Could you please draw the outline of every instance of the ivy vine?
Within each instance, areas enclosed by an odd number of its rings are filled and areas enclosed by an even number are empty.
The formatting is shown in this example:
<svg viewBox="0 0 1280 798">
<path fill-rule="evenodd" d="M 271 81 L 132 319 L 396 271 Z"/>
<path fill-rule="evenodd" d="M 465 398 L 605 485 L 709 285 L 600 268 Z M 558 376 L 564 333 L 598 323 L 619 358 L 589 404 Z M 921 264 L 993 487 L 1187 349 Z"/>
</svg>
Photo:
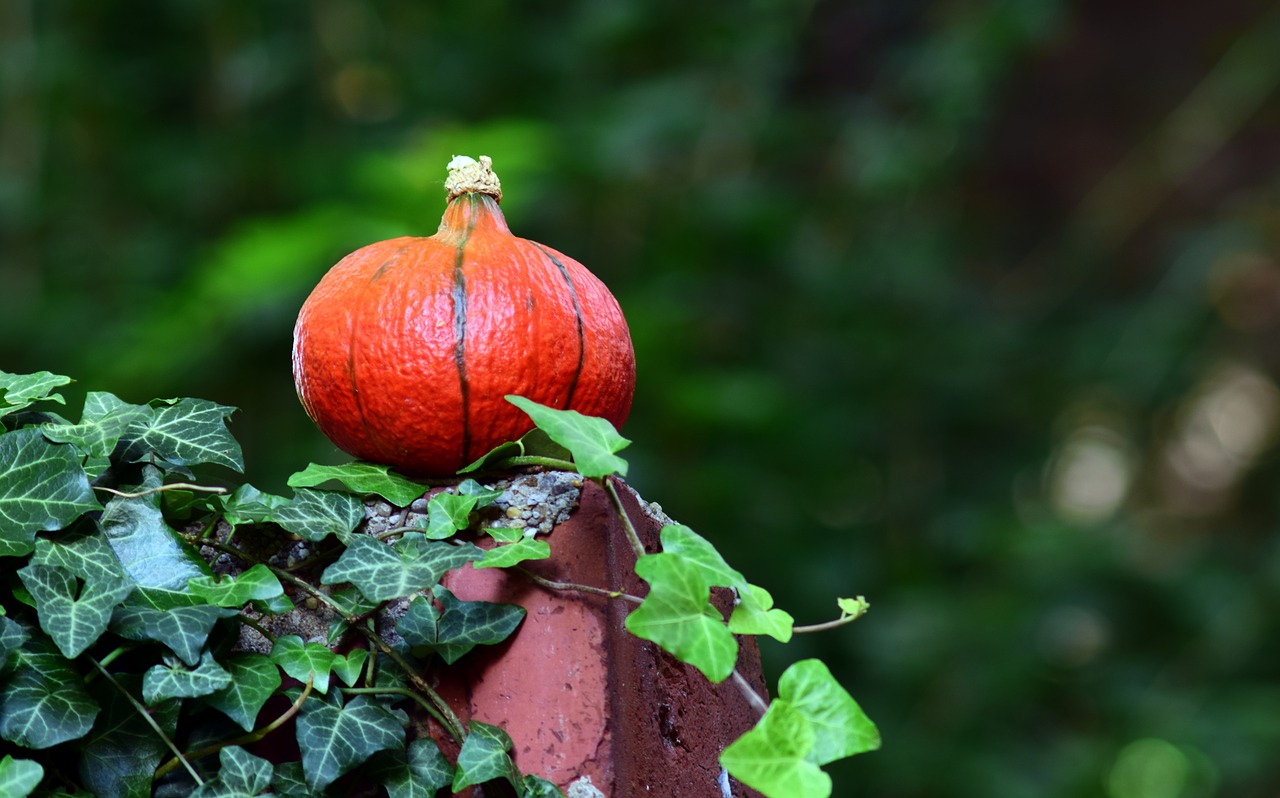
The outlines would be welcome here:
<svg viewBox="0 0 1280 798">
<path fill-rule="evenodd" d="M 311 465 L 289 477 L 290 497 L 266 494 L 246 482 L 232 488 L 202 485 L 192 468 L 212 465 L 243 473 L 242 452 L 226 423 L 234 408 L 191 397 L 132 405 L 109 393 L 90 392 L 78 423 L 53 412 L 65 375 L 0 373 L 0 556 L 4 563 L 0 612 L 0 796 L 27 796 L 322 796 L 339 777 L 358 769 L 392 798 L 427 798 L 499 778 L 522 797 L 563 796 L 554 783 L 515 768 L 506 731 L 474 720 L 465 725 L 422 676 L 424 660 L 437 657 L 446 664 L 507 638 L 524 620 L 521 606 L 458 599 L 440 581 L 460 566 L 514 569 L 550 590 L 593 592 L 633 605 L 624 626 L 719 683 L 731 679 L 760 713 L 760 721 L 720 755 L 726 772 L 770 798 L 825 798 L 833 787 L 822 765 L 879 747 L 877 728 L 819 660 L 798 661 L 781 674 L 773 700 L 758 695 L 735 670 L 739 635 L 767 635 L 785 643 L 794 634 L 848 624 L 868 609 L 861 597 L 837 599 L 837 619 L 800 627 L 766 592 L 728 564 L 712 544 L 684 525 L 669 524 L 661 530 L 661 551 L 647 554 L 619 498 L 616 482 L 628 469 L 619 452 L 629 444 L 608 422 L 509 396 L 537 425 L 530 435 L 496 449 L 427 499 L 425 512 L 406 514 L 404 524 L 367 535 L 365 500 L 375 496 L 401 509 L 419 505 L 430 487 L 373 464 Z M 514 468 L 569 470 L 604 487 L 636 553 L 635 572 L 649 587 L 642 597 L 614 588 L 550 582 L 520 564 L 549 557 L 554 542 L 499 527 L 483 527 L 496 543 L 486 550 L 457 537 L 501 493 L 473 477 Z M 271 631 L 272 620 L 297 610 L 324 608 L 330 642 L 359 636 L 365 645 L 338 648 Z M 459 744 L 454 762 L 429 738 L 410 739 L 408 706 L 425 711 Z M 247 750 L 291 724 L 301 756 L 295 761 L 269 761 Z M 408 602 L 389 637 L 373 621 L 390 602 Z M 727 621 L 709 600 L 714 588 L 734 590 L 736 601 Z M 267 644 L 257 651 L 238 644 L 248 629 Z"/>
</svg>

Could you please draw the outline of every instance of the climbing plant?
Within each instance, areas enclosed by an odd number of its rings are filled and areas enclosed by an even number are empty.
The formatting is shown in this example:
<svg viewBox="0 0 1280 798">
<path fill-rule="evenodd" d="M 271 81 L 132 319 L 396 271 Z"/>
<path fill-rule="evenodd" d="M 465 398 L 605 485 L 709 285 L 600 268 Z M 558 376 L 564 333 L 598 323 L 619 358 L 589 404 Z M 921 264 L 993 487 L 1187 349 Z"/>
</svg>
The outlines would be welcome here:
<svg viewBox="0 0 1280 798">
<path fill-rule="evenodd" d="M 785 643 L 797 632 L 821 630 L 853 621 L 868 609 L 862 598 L 839 598 L 834 621 L 801 627 L 694 530 L 672 523 L 662 527 L 660 552 L 647 553 L 618 494 L 628 467 L 618 453 L 629 443 L 606 421 L 510 397 L 538 427 L 526 437 L 499 447 L 449 481 L 426 484 L 369 463 L 306 467 L 288 479 L 293 496 L 268 495 L 249 484 L 204 484 L 193 469 L 213 466 L 242 474 L 242 452 L 227 423 L 235 408 L 191 398 L 130 404 L 109 393 L 90 392 L 78 423 L 53 412 L 64 375 L 0 373 L 0 553 L 5 566 L 0 594 L 0 796 L 324 796 L 339 777 L 357 770 L 393 798 L 433 796 L 500 779 L 522 796 L 558 796 L 561 790 L 538 774 L 518 772 L 506 731 L 476 720 L 464 724 L 421 674 L 433 660 L 448 668 L 477 646 L 499 644 L 521 624 L 525 610 L 515 605 L 459 600 L 440 581 L 458 567 L 515 569 L 549 589 L 600 593 L 632 606 L 625 627 L 718 683 L 731 680 L 760 714 L 759 721 L 720 755 L 725 772 L 772 798 L 822 798 L 833 791 L 824 764 L 879 747 L 878 730 L 820 660 L 801 660 L 782 672 L 770 702 L 735 671 L 740 635 L 767 635 Z M 604 488 L 636 554 L 635 572 L 649 587 L 643 597 L 618 588 L 547 582 L 520 564 L 549 557 L 555 540 L 477 521 L 501 493 L 485 477 L 515 469 L 573 473 Z M 329 645 L 278 629 L 281 617 L 320 617 L 328 619 L 320 636 L 331 642 L 360 638 L 363 646 Z M 432 738 L 409 733 L 410 717 L 426 713 L 455 744 L 458 754 L 447 759 Z M 296 737 L 298 755 L 263 758 L 247 750 L 286 733 Z M 397 525 L 374 524 L 366 505 L 373 500 L 400 507 Z M 710 601 L 713 589 L 734 591 L 734 606 L 727 618 Z M 484 549 L 458 536 L 476 527 L 496 544 Z M 403 609 L 390 629 L 374 621 L 393 602 Z"/>
</svg>

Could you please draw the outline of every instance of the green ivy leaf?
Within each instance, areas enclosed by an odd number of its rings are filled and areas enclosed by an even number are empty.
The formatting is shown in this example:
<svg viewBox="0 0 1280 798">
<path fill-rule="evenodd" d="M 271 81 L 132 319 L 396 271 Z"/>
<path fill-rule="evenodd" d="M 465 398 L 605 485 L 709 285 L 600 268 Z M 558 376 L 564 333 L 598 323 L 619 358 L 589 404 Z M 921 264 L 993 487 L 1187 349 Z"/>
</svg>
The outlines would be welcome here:
<svg viewBox="0 0 1280 798">
<path fill-rule="evenodd" d="M 390 545 L 367 536 L 357 535 L 338 559 L 323 572 L 321 582 L 325 584 L 352 583 L 371 601 L 378 602 L 404 597 L 437 584 L 444 573 L 480 557 L 481 551 L 472 545 L 456 545 L 441 541 L 429 541 L 421 533 L 409 532 Z"/>
<path fill-rule="evenodd" d="M 305 469 L 290 476 L 286 483 L 291 487 L 316 487 L 334 479 L 352 492 L 365 495 L 374 494 L 381 496 L 393 505 L 405 508 L 426 492 L 427 486 L 390 472 L 389 467 L 361 461 L 355 461 L 341 466 L 325 466 L 312 463 Z"/>
<path fill-rule="evenodd" d="M 45 371 L 28 374 L 17 374 L 0 371 L 0 391 L 4 391 L 0 405 L 0 416 L 4 416 L 29 406 L 37 401 L 50 400 L 66 404 L 61 394 L 50 393 L 53 389 L 71 383 L 71 378 Z"/>
<path fill-rule="evenodd" d="M 0 693 L 0 737 L 29 749 L 41 749 L 82 737 L 89 732 L 99 711 L 99 705 L 89 696 L 79 673 L 66 658 L 60 655 L 48 638 L 33 634 L 24 647 L 14 653 L 14 669 Z"/>
<path fill-rule="evenodd" d="M 0 615 L 0 676 L 7 672 L 10 656 L 20 649 L 30 636 L 21 624 L 8 617 Z"/>
<path fill-rule="evenodd" d="M 679 556 L 668 554 L 642 556 L 636 563 L 636 573 L 650 584 L 650 590 L 642 604 L 626 617 L 625 626 L 632 634 L 655 643 L 681 661 L 694 665 L 712 682 L 719 683 L 728 677 L 736 664 L 738 646 L 718 610 L 710 602 L 710 589 L 705 582 L 705 575 L 698 566 Z"/>
<path fill-rule="evenodd" d="M 297 720 L 297 741 L 302 753 L 302 763 L 307 785 L 313 790 L 322 790 L 340 776 L 366 760 L 378 751 L 403 748 L 405 734 L 398 717 L 385 708 L 363 696 L 357 696 L 342 708 L 320 701 L 309 701 Z"/>
<path fill-rule="evenodd" d="M 773 608 L 773 597 L 764 588 L 750 584 L 746 590 L 739 590 L 738 601 L 729 620 L 729 630 L 735 634 L 754 635 L 768 635 L 784 643 L 791 639 L 794 623 L 793 616 L 781 610 Z"/>
<path fill-rule="evenodd" d="M 211 652 L 205 652 L 196 667 L 188 667 L 176 660 L 169 660 L 165 663 L 153 666 L 144 673 L 142 691 L 145 702 L 150 706 L 171 698 L 191 698 L 205 696 L 223 689 L 231 683 L 231 675 L 215 661 Z"/>
<path fill-rule="evenodd" d="M 237 575 L 226 574 L 218 576 L 203 575 L 191 578 L 188 582 L 189 591 L 209 604 L 222 607 L 240 607 L 251 601 L 266 601 L 280 597 L 285 593 L 279 580 L 265 564 L 258 563 Z"/>
<path fill-rule="evenodd" d="M 277 638 L 269 656 L 285 673 L 301 682 L 311 679 L 314 689 L 321 694 L 327 693 L 330 674 L 336 654 L 326 646 L 313 642 L 304 643 L 299 635 L 288 635 Z"/>
<path fill-rule="evenodd" d="M 65 568 L 50 565 L 30 564 L 17 573 L 34 600 L 41 628 L 49 635 L 62 653 L 69 658 L 76 658 L 106 631 L 113 611 L 133 589 L 132 583 L 122 578 L 101 578 L 85 580 Z"/>
<path fill-rule="evenodd" d="M 245 482 L 230 495 L 220 500 L 223 511 L 223 519 L 233 526 L 270 522 L 279 508 L 288 504 L 290 500 L 284 497 L 265 493 Z"/>
<path fill-rule="evenodd" d="M 349 541 L 353 530 L 363 521 L 365 509 L 359 498 L 348 493 L 304 488 L 296 491 L 292 500 L 274 511 L 272 519 L 283 528 L 309 541 L 318 542 L 332 533 L 345 543 Z"/>
<path fill-rule="evenodd" d="M 244 749 L 238 746 L 227 746 L 219 752 L 220 767 L 217 777 L 201 786 L 192 794 L 191 798 L 252 798 L 270 788 L 274 768 L 268 760 L 250 754 Z"/>
<path fill-rule="evenodd" d="M 832 780 L 809 758 L 815 744 L 815 732 L 807 718 L 784 699 L 775 699 L 756 726 L 730 745 L 721 753 L 720 762 L 733 777 L 771 798 L 827 798 L 832 792 Z"/>
<path fill-rule="evenodd" d="M 106 458 L 111 454 L 122 436 L 133 424 L 144 424 L 155 413 L 149 406 L 129 404 L 112 394 L 103 392 L 89 392 L 86 397 L 80 424 L 47 424 L 40 428 L 45 437 L 54 442 L 71 444 L 83 456 L 93 458 Z"/>
<path fill-rule="evenodd" d="M 386 787 L 389 798 L 436 798 L 439 790 L 452 784 L 455 769 L 444 756 L 434 742 L 429 739 L 417 739 L 409 744 L 407 752 L 391 751 L 379 754 L 378 765 L 371 775 Z"/>
<path fill-rule="evenodd" d="M 685 525 L 665 525 L 660 532 L 662 554 L 652 556 L 667 557 L 680 557 L 699 582 L 708 587 L 719 586 L 736 588 L 740 591 L 747 591 L 748 583 L 742 574 L 729 566 L 711 543 Z"/>
<path fill-rule="evenodd" d="M 565 798 L 564 793 L 552 782 L 534 775 L 525 775 L 522 781 L 520 793 L 523 798 Z"/>
<path fill-rule="evenodd" d="M 36 762 L 29 760 L 18 760 L 6 754 L 0 762 L 0 794 L 9 798 L 24 798 L 32 792 L 43 778 L 44 774 L 44 768 Z"/>
<path fill-rule="evenodd" d="M 128 579 L 127 575 L 102 531 L 87 518 L 54 537 L 44 537 L 37 539 L 30 564 L 54 566 L 64 569 L 87 581 Z"/>
<path fill-rule="evenodd" d="M 452 785 L 452 791 L 457 792 L 467 787 L 498 778 L 506 778 L 514 787 L 519 788 L 519 774 L 508 752 L 512 745 L 512 741 L 505 731 L 500 728 L 472 720 L 468 725 L 468 734 L 458 754 L 456 771 Z"/>
<path fill-rule="evenodd" d="M 629 440 L 619 435 L 613 425 L 605 419 L 583 415 L 574 410 L 557 410 L 518 396 L 509 395 L 505 398 L 526 413 L 553 441 L 569 450 L 580 473 L 586 478 L 601 478 L 614 474 L 626 476 L 628 463 L 615 454 L 630 444 Z"/>
<path fill-rule="evenodd" d="M 494 526 L 487 526 L 482 530 L 498 543 L 505 544 L 515 543 L 524 538 L 525 528 Z"/>
<path fill-rule="evenodd" d="M 332 672 L 336 675 L 348 686 L 354 686 L 360 677 L 370 654 L 367 649 L 353 649 L 345 655 L 335 656 L 331 666 Z"/>
<path fill-rule="evenodd" d="M 779 677 L 778 698 L 784 700 L 807 719 L 815 734 L 815 743 L 808 759 L 819 765 L 880 748 L 880 732 L 851 696 L 836 681 L 825 664 L 816 658 L 795 662 Z"/>
<path fill-rule="evenodd" d="M 459 495 L 476 498 L 475 508 L 482 508 L 491 504 L 505 492 L 501 489 L 486 487 L 475 480 L 468 478 L 458 484 L 457 491 Z"/>
<path fill-rule="evenodd" d="M 158 492 L 136 497 L 116 497 L 109 501 L 99 522 L 102 531 L 130 578 L 140 586 L 180 591 L 185 590 L 189 580 L 206 572 L 207 564 L 191 546 L 165 522 L 160 505 L 162 501 Z M 153 466 L 144 466 L 142 484 L 130 489 L 136 492 L 156 489 L 163 484 L 161 471 Z"/>
<path fill-rule="evenodd" d="M 842 619 L 850 617 L 859 618 L 871 608 L 869 603 L 862 595 L 855 598 L 838 598 L 837 603 Z"/>
<path fill-rule="evenodd" d="M 467 528 L 470 523 L 470 514 L 477 505 L 479 497 L 447 493 L 438 493 L 429 500 L 428 507 L 428 524 L 424 533 L 427 538 L 434 540 L 446 539 L 453 536 L 456 532 Z"/>
<path fill-rule="evenodd" d="M 194 666 L 200 662 L 202 649 L 218 619 L 237 616 L 237 610 L 207 605 L 179 607 L 163 611 L 144 606 L 133 605 L 116 608 L 111 619 L 111 630 L 129 640 L 141 641 L 148 640 L 164 644 L 187 665 Z"/>
<path fill-rule="evenodd" d="M 73 446 L 49 443 L 35 427 L 0 434 L 0 556 L 18 556 L 32 552 L 36 532 L 61 529 L 87 511 L 100 509 Z"/>
<path fill-rule="evenodd" d="M 476 646 L 496 644 L 509 636 L 525 616 L 525 609 L 517 605 L 475 601 L 461 601 L 443 586 L 432 587 L 433 602 L 417 596 L 395 627 L 406 643 L 415 649 L 424 649 L 437 652 L 450 665 Z"/>
<path fill-rule="evenodd" d="M 130 442 L 125 455 L 129 462 L 144 462 L 156 457 L 178 466 L 188 466 L 206 463 L 222 465 L 238 472 L 243 472 L 243 455 L 239 444 L 230 434 L 225 421 L 237 409 L 201 399 L 184 398 L 163 403 L 150 417 L 130 426 L 123 437 Z"/>
<path fill-rule="evenodd" d="M 118 688 L 103 678 L 92 683 L 93 693 L 102 706 L 102 711 L 84 742 L 79 768 L 83 783 L 97 798 L 140 798 L 151 795 L 152 779 L 159 762 L 170 752 L 164 741 Z M 148 709 L 148 714 L 159 727 L 162 734 L 172 740 L 176 730 L 181 701 L 165 701 Z M 116 674 L 115 679 L 120 688 L 133 695 L 138 691 L 139 678 L 131 674 Z"/>
<path fill-rule="evenodd" d="M 266 655 L 247 652 L 233 655 L 221 664 L 231 677 L 230 685 L 203 697 L 203 701 L 226 715 L 248 732 L 254 729 L 258 715 L 264 705 L 282 684 L 279 667 Z"/>
<path fill-rule="evenodd" d="M 572 452 L 552 440 L 544 430 L 535 427 L 516 441 L 501 444 L 467 466 L 459 470 L 458 474 L 463 474 L 492 469 L 501 468 L 504 461 L 514 457 L 538 457 L 556 460 L 567 461 L 572 459 Z"/>
<path fill-rule="evenodd" d="M 504 568 L 512 566 L 524 561 L 546 559 L 550 557 L 550 546 L 546 541 L 522 537 L 514 543 L 500 545 L 486 551 L 483 559 L 476 562 L 473 567 L 478 569 L 487 568 Z"/>
</svg>

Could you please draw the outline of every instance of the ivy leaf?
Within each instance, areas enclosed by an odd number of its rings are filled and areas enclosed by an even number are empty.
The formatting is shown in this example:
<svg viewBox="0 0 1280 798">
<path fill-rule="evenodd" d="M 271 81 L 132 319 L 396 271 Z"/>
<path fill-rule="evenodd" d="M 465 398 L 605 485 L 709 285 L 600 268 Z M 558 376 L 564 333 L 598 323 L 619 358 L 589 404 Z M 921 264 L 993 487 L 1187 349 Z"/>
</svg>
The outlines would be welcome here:
<svg viewBox="0 0 1280 798">
<path fill-rule="evenodd" d="M 29 637 L 28 633 L 21 624 L 8 617 L 0 615 L 0 676 L 8 670 L 9 657 L 15 652 L 19 650 Z"/>
<path fill-rule="evenodd" d="M 416 649 L 425 649 L 439 653 L 446 663 L 452 664 L 478 644 L 491 645 L 506 639 L 525 617 L 525 609 L 517 605 L 475 601 L 461 601 L 443 586 L 432 587 L 433 602 L 416 596 L 406 613 L 396 625 L 396 629 L 407 644 Z"/>
<path fill-rule="evenodd" d="M 103 578 L 83 580 L 69 570 L 57 566 L 30 564 L 17 573 L 35 602 L 40 625 L 66 657 L 73 659 L 95 642 L 107 629 L 113 610 L 132 591 L 133 585 L 125 578 Z"/>
<path fill-rule="evenodd" d="M 520 793 L 523 798 L 565 798 L 564 794 L 557 785 L 543 778 L 533 775 L 527 775 L 522 779 Z"/>
<path fill-rule="evenodd" d="M 815 734 L 814 747 L 808 758 L 818 765 L 880 748 L 880 732 L 851 696 L 839 685 L 823 662 L 815 658 L 794 663 L 779 677 L 778 698 L 787 702 L 808 720 Z"/>
<path fill-rule="evenodd" d="M 161 510 L 159 492 L 136 497 L 116 497 L 109 501 L 98 524 L 130 578 L 139 586 L 184 591 L 190 579 L 205 574 L 207 565 L 197 552 L 166 523 Z M 144 466 L 143 479 L 137 490 L 154 490 L 163 484 L 161 471 L 153 466 Z"/>
<path fill-rule="evenodd" d="M 356 648 L 343 655 L 335 656 L 331 666 L 332 672 L 336 675 L 348 686 L 354 686 L 361 674 L 368 659 L 369 654 L 368 650 Z"/>
<path fill-rule="evenodd" d="M 231 682 L 225 687 L 203 697 L 203 701 L 229 717 L 247 732 L 253 730 L 259 713 L 265 704 L 282 684 L 279 667 L 266 655 L 246 652 L 235 654 L 221 664 L 231 677 Z"/>
<path fill-rule="evenodd" d="M 791 639 L 794 622 L 793 617 L 784 611 L 773 608 L 773 599 L 770 593 L 763 588 L 755 585 L 749 585 L 747 589 L 739 589 L 738 602 L 733 611 L 729 620 L 729 630 L 735 634 L 756 635 L 768 635 L 784 643 Z"/>
<path fill-rule="evenodd" d="M 636 573 L 650 584 L 650 590 L 642 604 L 626 617 L 625 626 L 632 634 L 655 643 L 681 661 L 694 665 L 712 682 L 719 683 L 730 675 L 736 662 L 738 648 L 737 643 L 718 610 L 709 602 L 710 591 L 699 568 L 683 558 L 668 554 L 642 556 L 635 565 Z"/>
<path fill-rule="evenodd" d="M 0 762 L 0 795 L 7 796 L 11 798 L 24 798 L 32 792 L 43 778 L 44 770 L 42 766 L 32 760 L 18 760 L 6 754 Z"/>
<path fill-rule="evenodd" d="M 688 568 L 696 573 L 696 578 L 703 584 L 709 587 L 715 586 L 732 587 L 745 592 L 749 585 L 742 574 L 729 566 L 711 543 L 688 527 L 683 525 L 667 525 L 662 528 L 660 535 L 662 554 L 653 556 L 682 557 Z"/>
<path fill-rule="evenodd" d="M 482 530 L 497 542 L 503 544 L 509 544 L 517 542 L 525 537 L 525 529 L 514 527 L 492 526 L 487 526 Z"/>
<path fill-rule="evenodd" d="M 424 533 L 427 538 L 434 540 L 446 539 L 453 536 L 456 532 L 467 528 L 470 523 L 470 514 L 477 505 L 479 497 L 447 493 L 438 493 L 429 500 L 428 507 L 428 525 Z"/>
<path fill-rule="evenodd" d="M 815 731 L 805 716 L 785 700 L 775 699 L 757 725 L 727 747 L 720 755 L 720 763 L 738 780 L 768 796 L 786 796 L 790 798 L 827 798 L 832 792 L 832 780 L 810 758 L 815 742 Z"/>
<path fill-rule="evenodd" d="M 200 662 L 201 651 L 218 619 L 237 616 L 237 610 L 207 605 L 179 607 L 163 611 L 148 607 L 136 605 L 116 608 L 110 621 L 112 630 L 126 639 L 138 641 L 149 640 L 165 644 L 188 666 L 195 666 Z"/>
<path fill-rule="evenodd" d="M 272 519 L 283 528 L 309 541 L 316 542 L 322 540 L 332 532 L 343 542 L 348 542 L 354 529 L 363 521 L 365 508 L 360 499 L 348 493 L 303 488 L 296 491 L 294 497 L 289 503 L 275 509 Z"/>
<path fill-rule="evenodd" d="M 81 782 L 98 798 L 131 798 L 150 795 L 154 773 L 162 758 L 169 753 L 164 740 L 117 687 L 102 678 L 92 684 L 94 695 L 103 708 L 83 746 L 80 767 Z M 172 740 L 176 729 L 181 701 L 167 701 L 148 709 L 148 714 L 165 736 Z M 130 674 L 117 674 L 115 678 L 120 688 L 134 695 L 138 689 L 138 678 Z"/>
<path fill-rule="evenodd" d="M 837 598 L 837 604 L 841 614 L 841 619 L 852 617 L 854 618 L 861 617 L 871 608 L 869 603 L 862 595 L 855 598 Z"/>
<path fill-rule="evenodd" d="M 301 762 L 294 761 L 280 763 L 275 766 L 271 786 L 274 793 L 279 798 L 320 798 L 318 793 L 314 791 L 307 785 Z"/>
<path fill-rule="evenodd" d="M 125 432 L 131 425 L 144 423 L 154 412 L 149 406 L 129 404 L 112 394 L 103 392 L 89 392 L 86 396 L 80 424 L 47 424 L 40 428 L 45 437 L 54 442 L 71 444 L 83 456 L 93 458 L 104 458 L 110 455 Z"/>
<path fill-rule="evenodd" d="M 237 575 L 226 574 L 218 576 L 203 575 L 191 578 L 188 582 L 189 591 L 209 604 L 221 607 L 240 607 L 251 601 L 266 601 L 280 597 L 285 593 L 279 580 L 265 564 L 258 563 Z"/>
<path fill-rule="evenodd" d="M 285 673 L 301 682 L 305 682 L 310 679 L 315 690 L 322 694 L 328 693 L 329 677 L 336 654 L 326 646 L 313 642 L 304 643 L 299 635 L 288 635 L 277 638 L 269 656 Z"/>
<path fill-rule="evenodd" d="M 460 546 L 440 541 L 428 541 L 422 533 L 410 532 L 391 545 L 360 535 L 355 536 L 338 560 L 326 568 L 321 578 L 322 584 L 353 583 L 370 601 L 379 602 L 403 597 L 435 585 L 446 572 L 480 557 L 481 551 L 470 544 Z"/>
<path fill-rule="evenodd" d="M 478 569 L 487 568 L 506 568 L 524 561 L 546 559 L 550 557 L 550 546 L 546 541 L 522 537 L 516 543 L 500 545 L 486 551 L 483 559 L 474 563 L 473 567 Z"/>
<path fill-rule="evenodd" d="M 224 519 L 233 526 L 255 523 L 264 523 L 272 520 L 276 511 L 290 502 L 288 498 L 265 493 L 245 482 L 229 496 L 221 499 Z"/>
<path fill-rule="evenodd" d="M 342 707 L 318 701 L 310 701 L 297 720 L 297 741 L 302 753 L 302 762 L 307 784 L 312 790 L 322 790 L 340 776 L 366 760 L 378 751 L 403 748 L 405 733 L 396 715 L 361 694 Z"/>
<path fill-rule="evenodd" d="M 216 779 L 205 783 L 192 794 L 191 798 L 252 798 L 267 790 L 271 783 L 273 772 L 273 765 L 267 760 L 250 754 L 244 749 L 238 746 L 223 747 L 219 753 L 220 768 Z"/>
<path fill-rule="evenodd" d="M 287 483 L 290 487 L 315 487 L 334 479 L 352 492 L 364 495 L 373 494 L 381 496 L 393 505 L 405 508 L 426 492 L 427 486 L 390 472 L 389 467 L 361 461 L 356 461 L 340 466 L 325 466 L 311 463 L 303 471 L 295 473 L 288 478 Z"/>
<path fill-rule="evenodd" d="M 50 400 L 66 404 L 61 394 L 51 394 L 52 389 L 71 383 L 71 378 L 46 371 L 42 371 L 29 374 L 17 374 L 0 371 L 0 388 L 3 392 L 3 398 L 0 404 L 0 417 L 29 406 L 37 401 Z"/>
<path fill-rule="evenodd" d="M 225 421 L 237 408 L 217 404 L 204 399 L 183 398 L 166 402 L 154 411 L 151 417 L 130 426 L 123 437 L 130 442 L 125 455 L 129 462 L 143 462 L 155 457 L 178 466 L 188 466 L 206 463 L 223 465 L 237 472 L 243 472 L 243 458 L 240 446 L 230 433 Z"/>
<path fill-rule="evenodd" d="M 614 474 L 626 476 L 628 463 L 614 454 L 630 444 L 629 440 L 619 435 L 611 423 L 601 418 L 586 416 L 572 410 L 558 410 L 542 405 L 520 396 L 508 395 L 506 399 L 529 415 L 532 420 L 553 441 L 569 450 L 580 473 L 586 478 L 601 478 Z"/>
<path fill-rule="evenodd" d="M 467 737 L 458 754 L 456 771 L 452 785 L 452 791 L 457 792 L 464 788 L 498 778 L 505 778 L 515 787 L 519 788 L 519 774 L 508 752 L 513 742 L 503 729 L 473 720 L 469 723 Z"/>
<path fill-rule="evenodd" d="M 486 507 L 503 494 L 503 490 L 484 486 L 475 480 L 468 478 L 459 483 L 457 487 L 458 494 L 476 499 L 475 508 L 481 508 Z"/>
<path fill-rule="evenodd" d="M 87 511 L 100 509 L 73 446 L 49 443 L 35 427 L 0 434 L 0 556 L 18 556 L 32 552 L 36 532 L 61 529 Z"/>
<path fill-rule="evenodd" d="M 14 669 L 0 693 L 0 737 L 29 749 L 41 749 L 82 737 L 89 732 L 99 711 L 99 707 L 86 690 L 80 674 L 70 662 L 59 654 L 50 640 L 33 634 L 24 647 L 14 653 Z"/>
<path fill-rule="evenodd" d="M 37 539 L 30 564 L 57 566 L 87 581 L 127 579 L 127 575 L 106 538 L 95 524 L 86 519 L 52 538 L 44 537 Z"/>
<path fill-rule="evenodd" d="M 458 474 L 463 474 L 492 469 L 501 468 L 504 461 L 514 457 L 539 457 L 556 460 L 569 461 L 572 457 L 570 451 L 552 440 L 544 430 L 535 427 L 516 441 L 501 444 L 490 451 L 474 462 L 459 470 Z"/>
<path fill-rule="evenodd" d="M 144 700 L 149 706 L 171 698 L 191 698 L 205 696 L 227 687 L 231 682 L 231 675 L 214 660 L 211 652 L 205 652 L 195 668 L 189 668 L 176 661 L 154 665 L 144 673 L 142 689 Z"/>
<path fill-rule="evenodd" d="M 391 751 L 380 754 L 378 764 L 372 775 L 387 788 L 388 798 L 435 798 L 440 789 L 452 784 L 455 770 L 431 739 L 417 739 L 409 744 L 407 752 Z"/>
</svg>

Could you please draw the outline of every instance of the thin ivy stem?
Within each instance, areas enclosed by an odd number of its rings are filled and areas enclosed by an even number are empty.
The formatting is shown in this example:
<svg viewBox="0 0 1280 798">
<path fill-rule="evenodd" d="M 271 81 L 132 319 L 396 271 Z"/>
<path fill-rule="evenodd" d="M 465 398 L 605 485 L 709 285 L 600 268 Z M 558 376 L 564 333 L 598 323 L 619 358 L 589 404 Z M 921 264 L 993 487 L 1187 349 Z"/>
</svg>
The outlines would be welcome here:
<svg viewBox="0 0 1280 798">
<path fill-rule="evenodd" d="M 613 481 L 607 477 L 603 477 L 598 481 L 606 491 L 615 513 L 622 523 L 629 542 L 638 559 L 646 555 L 646 550 L 639 537 L 638 533 L 622 503 Z"/>
<path fill-rule="evenodd" d="M 513 566 L 513 570 L 518 571 L 527 578 L 539 585 L 548 589 L 564 591 L 574 591 L 624 600 L 636 604 L 642 603 L 643 599 L 619 590 L 610 590 L 586 585 L 554 581 L 540 576 L 522 567 Z"/>
<path fill-rule="evenodd" d="M 242 623 L 252 628 L 258 632 L 269 642 L 274 644 L 276 640 L 276 636 L 256 620 L 242 611 L 239 616 Z"/>
<path fill-rule="evenodd" d="M 731 673 L 731 677 L 735 685 L 739 691 L 759 714 L 763 715 L 768 710 L 768 704 L 747 681 L 735 667 Z"/>
<path fill-rule="evenodd" d="M 494 464 L 494 468 L 511 468 L 531 466 L 537 466 L 553 470 L 566 471 L 572 472 L 578 470 L 574 463 L 562 459 L 531 455 L 521 455 L 502 459 Z"/>
<path fill-rule="evenodd" d="M 103 486 L 94 486 L 94 488 L 123 498 L 141 498 L 156 493 L 182 489 L 217 494 L 224 494 L 228 492 L 226 488 L 217 486 L 203 486 L 190 483 L 178 482 L 167 484 L 136 492 L 126 492 Z"/>
<path fill-rule="evenodd" d="M 210 745 L 186 755 L 186 759 L 196 760 L 218 752 L 228 746 L 257 742 L 278 729 L 295 716 L 311 693 L 313 688 L 313 677 L 308 677 L 300 696 L 285 712 L 266 726 L 235 738 Z M 178 766 L 180 755 L 159 766 L 152 778 L 156 781 Z"/>
<path fill-rule="evenodd" d="M 144 720 L 150 726 L 186 769 L 198 785 L 203 786 L 204 782 L 200 776 L 171 739 L 164 732 L 145 706 L 123 687 L 113 675 L 98 661 L 90 657 L 90 661 L 107 680 L 125 697 Z"/>
<path fill-rule="evenodd" d="M 840 627 L 856 620 L 862 615 L 848 615 L 837 619 L 821 623 L 801 626 L 794 626 L 792 629 L 793 634 L 811 633 L 824 631 Z"/>
<path fill-rule="evenodd" d="M 443 726 L 448 725 L 447 721 L 433 704 L 420 694 L 406 688 L 390 687 L 381 688 L 377 687 L 365 687 L 361 688 L 347 687 L 341 687 L 340 690 L 345 694 L 369 694 L 373 695 L 382 694 L 400 695 L 412 699 L 432 716 L 438 722 Z"/>
</svg>

